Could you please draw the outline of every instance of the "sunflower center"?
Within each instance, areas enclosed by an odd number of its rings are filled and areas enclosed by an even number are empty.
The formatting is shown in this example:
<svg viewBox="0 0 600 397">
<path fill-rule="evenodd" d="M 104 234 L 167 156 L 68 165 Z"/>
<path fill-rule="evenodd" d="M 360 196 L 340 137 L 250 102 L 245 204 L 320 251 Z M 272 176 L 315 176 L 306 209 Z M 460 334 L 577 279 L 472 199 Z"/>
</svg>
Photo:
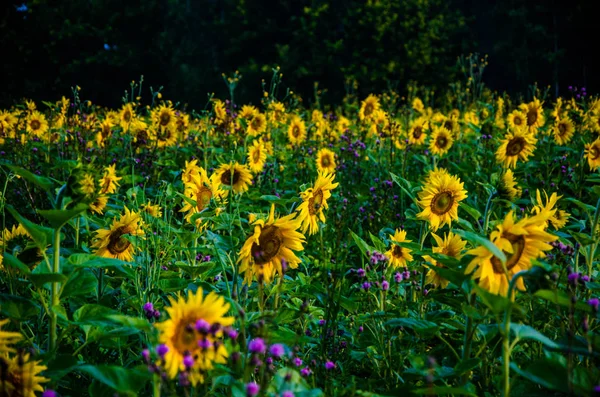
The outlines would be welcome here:
<svg viewBox="0 0 600 397">
<path fill-rule="evenodd" d="M 255 163 L 258 163 L 260 160 L 260 156 L 261 154 L 260 149 L 255 149 L 253 153 L 252 158 Z"/>
<path fill-rule="evenodd" d="M 300 130 L 298 126 L 294 126 L 292 130 L 292 134 L 296 139 L 300 134 Z"/>
<path fill-rule="evenodd" d="M 437 215 L 442 215 L 446 213 L 451 209 L 454 202 L 454 198 L 451 193 L 446 191 L 447 192 L 442 192 L 435 195 L 431 202 L 430 207 L 432 212 Z"/>
<path fill-rule="evenodd" d="M 368 102 L 365 106 L 364 111 L 365 118 L 366 117 L 370 116 L 373 112 L 374 111 L 374 107 L 373 104 L 369 103 Z"/>
<path fill-rule="evenodd" d="M 506 233 L 502 236 L 509 241 L 513 249 L 513 253 L 509 253 L 505 251 L 503 251 L 507 257 L 506 266 L 507 271 L 510 271 L 519 261 L 524 251 L 525 247 L 525 240 L 524 236 L 520 235 L 515 235 L 510 233 Z M 491 260 L 492 265 L 495 273 L 500 274 L 504 274 L 504 269 L 503 269 L 501 261 L 497 258 L 494 255 Z"/>
<path fill-rule="evenodd" d="M 38 120 L 32 120 L 30 124 L 30 125 L 33 130 L 37 130 L 40 129 L 41 125 L 40 121 Z"/>
<path fill-rule="evenodd" d="M 412 133 L 414 139 L 419 139 L 422 134 L 422 127 L 420 126 L 416 126 L 413 131 L 413 135 Z"/>
<path fill-rule="evenodd" d="M 314 194 L 312 196 L 309 200 L 308 210 L 310 215 L 314 215 L 318 213 L 320 210 L 322 205 L 323 199 L 323 191 L 320 189 L 316 190 L 318 191 L 312 193 Z"/>
<path fill-rule="evenodd" d="M 447 138 L 444 136 L 438 136 L 436 139 L 436 146 L 441 149 L 445 148 L 448 142 Z"/>
<path fill-rule="evenodd" d="M 328 155 L 324 155 L 321 160 L 321 164 L 323 168 L 325 168 L 329 167 L 331 163 Z"/>
<path fill-rule="evenodd" d="M 559 136 L 561 136 L 561 137 L 565 135 L 567 131 L 567 127 L 564 123 L 560 123 L 558 124 Z"/>
<path fill-rule="evenodd" d="M 271 261 L 276 256 L 277 256 L 283 243 L 283 235 L 279 228 L 272 225 L 270 225 L 263 228 L 259 237 L 259 244 L 254 243 L 251 249 L 251 254 L 254 259 L 256 264 L 263 265 Z"/>
<path fill-rule="evenodd" d="M 518 126 L 522 125 L 523 121 L 520 116 L 515 116 L 513 122 L 514 124 Z"/>
<path fill-rule="evenodd" d="M 240 173 L 235 170 L 233 170 L 229 169 L 222 173 L 220 180 L 222 184 L 232 186 L 236 184 L 239 181 L 240 177 Z"/>
<path fill-rule="evenodd" d="M 168 112 L 164 111 L 166 112 L 162 112 L 160 118 L 160 125 L 163 126 L 163 127 L 168 125 L 171 119 L 171 115 Z"/>
<path fill-rule="evenodd" d="M 208 188 L 204 186 L 196 193 L 196 196 L 197 210 L 200 211 L 204 210 L 209 204 L 212 197 L 212 191 Z"/>
<path fill-rule="evenodd" d="M 511 140 L 507 145 L 506 150 L 506 154 L 509 156 L 515 156 L 519 154 L 524 148 L 525 144 L 525 139 L 521 137 L 516 137 Z"/>
<path fill-rule="evenodd" d="M 130 111 L 128 110 L 126 110 L 123 115 L 123 118 L 125 122 L 129 122 L 131 118 L 131 116 L 132 116 Z"/>
<path fill-rule="evenodd" d="M 527 124 L 528 126 L 532 126 L 537 122 L 538 116 L 537 110 L 534 107 L 527 112 Z"/>
<path fill-rule="evenodd" d="M 398 245 L 394 245 L 392 252 L 392 255 L 396 258 L 402 258 L 403 256 L 403 252 L 402 247 Z"/>
<path fill-rule="evenodd" d="M 261 119 L 258 117 L 254 117 L 251 122 L 251 125 L 254 130 L 258 130 L 261 128 L 262 124 Z"/>
<path fill-rule="evenodd" d="M 194 323 L 192 318 L 183 318 L 176 326 L 176 330 L 172 338 L 172 343 L 175 349 L 180 353 L 191 352 L 198 348 L 197 341 L 197 337 L 196 332 L 194 328 Z"/>
<path fill-rule="evenodd" d="M 447 120 L 443 123 L 443 127 L 451 131 L 453 130 L 453 122 L 449 120 Z"/>
<path fill-rule="evenodd" d="M 111 131 L 110 126 L 106 125 L 104 125 L 101 133 L 103 138 L 105 138 L 109 136 Z"/>
<path fill-rule="evenodd" d="M 109 243 L 107 248 L 111 254 L 115 255 L 120 254 L 127 250 L 131 244 L 128 240 L 122 236 L 126 234 L 125 231 L 125 227 L 121 226 L 111 233 L 109 239 Z"/>
<path fill-rule="evenodd" d="M 600 156 L 600 148 L 597 146 L 592 146 L 590 150 L 590 155 L 592 160 L 595 160 L 599 158 Z"/>
</svg>

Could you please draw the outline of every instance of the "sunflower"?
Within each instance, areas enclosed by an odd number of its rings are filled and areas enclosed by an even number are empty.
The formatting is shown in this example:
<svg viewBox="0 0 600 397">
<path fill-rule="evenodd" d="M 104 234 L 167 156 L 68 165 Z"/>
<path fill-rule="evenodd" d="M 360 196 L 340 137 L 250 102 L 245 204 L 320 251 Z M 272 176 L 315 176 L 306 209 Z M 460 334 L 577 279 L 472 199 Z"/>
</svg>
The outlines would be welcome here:
<svg viewBox="0 0 600 397">
<path fill-rule="evenodd" d="M 22 225 L 18 224 L 19 225 L 13 225 L 12 228 L 5 228 L 0 234 L 0 269 L 3 269 L 3 252 L 8 252 L 22 261 L 28 263 L 36 262 L 38 258 L 41 254 L 40 250 L 32 245 L 32 239 L 30 235 Z"/>
<path fill-rule="evenodd" d="M 154 124 L 158 130 L 173 129 L 176 127 L 176 118 L 174 109 L 169 105 L 163 105 L 153 110 L 151 116 Z"/>
<path fill-rule="evenodd" d="M 124 105 L 119 113 L 119 124 L 124 131 L 128 130 L 132 122 L 135 118 L 135 113 L 133 107 L 134 106 L 130 103 Z"/>
<path fill-rule="evenodd" d="M 298 145 L 303 142 L 306 138 L 306 127 L 304 122 L 299 116 L 295 115 L 291 117 L 291 120 L 287 132 L 289 141 L 294 145 Z"/>
<path fill-rule="evenodd" d="M 425 107 L 422 101 L 419 97 L 415 97 L 413 100 L 411 105 L 414 110 L 420 113 L 423 113 L 425 109 Z"/>
<path fill-rule="evenodd" d="M 150 130 L 152 139 L 157 142 L 157 146 L 160 148 L 168 147 L 172 147 L 176 145 L 178 141 L 179 135 L 174 126 L 170 128 L 153 128 Z"/>
<path fill-rule="evenodd" d="M 497 100 L 496 107 L 496 111 L 495 116 L 494 123 L 498 128 L 503 129 L 505 128 L 504 111 L 504 99 L 500 96 Z"/>
<path fill-rule="evenodd" d="M 104 142 L 111 137 L 112 133 L 113 124 L 109 118 L 106 118 L 106 119 L 99 123 L 99 130 L 96 135 L 96 142 L 99 147 L 104 147 Z"/>
<path fill-rule="evenodd" d="M 174 380 L 180 372 L 187 372 L 192 385 L 203 383 L 206 372 L 214 368 L 214 364 L 225 364 L 228 354 L 223 341 L 223 328 L 233 325 L 235 318 L 226 315 L 231 306 L 223 298 L 213 291 L 204 297 L 202 288 L 198 288 L 196 292 L 188 291 L 187 298 L 179 295 L 175 298 L 169 296 L 170 306 L 165 309 L 169 316 L 168 320 L 155 324 L 160 333 L 159 342 L 165 347 L 166 352 L 162 358 L 161 363 L 168 377 Z"/>
<path fill-rule="evenodd" d="M 259 112 L 257 108 L 255 106 L 249 105 L 243 105 L 239 113 L 238 112 L 238 117 L 242 118 L 248 121 L 252 120 Z"/>
<path fill-rule="evenodd" d="M 131 211 L 125 206 L 124 213 L 119 220 L 113 219 L 110 229 L 102 229 L 96 231 L 96 238 L 92 245 L 96 250 L 95 254 L 101 257 L 114 258 L 129 262 L 133 260 L 133 255 L 135 248 L 130 241 L 123 236 L 127 235 L 134 236 L 140 236 L 144 234 L 141 224 L 141 218 L 139 214 Z"/>
<path fill-rule="evenodd" d="M 191 223 L 191 217 L 195 214 L 199 213 L 207 209 L 212 199 L 222 201 L 226 196 L 226 192 L 220 189 L 218 182 L 215 178 L 208 178 L 206 171 L 201 167 L 199 174 L 192 176 L 191 181 L 184 183 L 184 195 L 189 198 L 192 202 L 186 200 L 180 212 L 186 212 L 185 220 Z M 196 219 L 196 227 L 201 228 L 201 218 Z"/>
<path fill-rule="evenodd" d="M 544 126 L 545 120 L 543 113 L 542 103 L 535 97 L 533 101 L 527 104 L 521 104 L 519 107 L 521 111 L 525 114 L 526 118 L 526 124 L 530 132 L 535 133 L 537 132 L 538 128 Z"/>
<path fill-rule="evenodd" d="M 263 143 L 260 139 L 256 139 L 252 144 L 248 150 L 248 155 L 247 153 L 248 160 L 248 164 L 252 172 L 256 174 L 262 172 L 265 164 L 267 155 L 265 147 Z"/>
<path fill-rule="evenodd" d="M 459 134 L 460 130 L 460 127 L 456 117 L 452 116 L 445 117 L 445 115 L 442 121 L 441 126 L 451 132 L 453 138 L 457 138 Z"/>
<path fill-rule="evenodd" d="M 544 231 L 544 218 L 539 215 L 531 218 L 525 218 L 516 223 L 512 211 L 507 214 L 504 220 L 491 235 L 491 241 L 505 254 L 507 259 L 505 265 L 486 248 L 482 245 L 467 252 L 468 255 L 474 255 L 475 257 L 466 268 L 466 274 L 472 273 L 472 278 L 478 280 L 479 286 L 494 294 L 499 294 L 507 297 L 509 283 L 515 274 L 523 270 L 531 269 L 531 260 L 545 256 L 544 252 L 553 249 L 549 243 L 558 238 Z M 516 287 L 523 292 L 525 288 L 522 278 L 518 278 Z"/>
<path fill-rule="evenodd" d="M 241 165 L 236 162 L 228 164 L 221 164 L 214 174 L 219 190 L 221 187 L 229 189 L 232 189 L 234 193 L 242 193 L 247 191 L 252 180 L 252 175 L 249 169 L 245 165 Z"/>
<path fill-rule="evenodd" d="M 94 200 L 94 201 L 89 204 L 89 207 L 92 212 L 98 214 L 103 214 L 103 212 L 107 204 L 108 200 L 108 196 L 102 195 L 98 195 Z"/>
<path fill-rule="evenodd" d="M 33 134 L 35 136 L 39 138 L 45 137 L 49 129 L 49 126 L 45 116 L 37 111 L 33 111 L 26 119 L 26 130 L 29 134 Z"/>
<path fill-rule="evenodd" d="M 310 235 L 315 234 L 318 230 L 318 221 L 326 222 L 323 210 L 328 208 L 327 200 L 331 197 L 331 190 L 335 189 L 339 184 L 333 182 L 336 174 L 332 174 L 319 172 L 317 179 L 312 187 L 299 194 L 303 201 L 296 210 L 299 213 L 298 218 L 302 223 L 301 228 L 301 232 L 305 234 L 308 229 Z"/>
<path fill-rule="evenodd" d="M 446 128 L 442 127 L 434 127 L 431 139 L 429 146 L 429 150 L 434 154 L 441 156 L 447 153 L 452 145 L 454 141 L 451 133 Z"/>
<path fill-rule="evenodd" d="M 438 246 L 432 248 L 432 252 L 441 254 L 458 259 L 461 259 L 463 255 L 462 253 L 466 245 L 466 241 L 462 240 L 459 236 L 450 232 L 445 234 L 443 239 L 436 234 L 432 234 Z M 425 282 L 428 284 L 432 284 L 437 288 L 445 289 L 448 285 L 449 281 L 445 279 L 433 269 L 430 269 L 427 274 Z M 422 259 L 438 267 L 445 268 L 445 265 L 437 261 L 428 255 L 424 255 Z"/>
<path fill-rule="evenodd" d="M 101 180 L 100 185 L 101 186 L 100 193 L 102 195 L 115 193 L 117 191 L 117 187 L 120 186 L 118 182 L 123 178 L 121 177 L 116 177 L 116 164 L 113 164 L 104 168 L 104 174 Z"/>
<path fill-rule="evenodd" d="M 594 132 L 598 134 L 600 134 L 600 113 L 594 114 L 596 113 L 590 113 L 588 117 L 588 124 L 590 129 Z"/>
<path fill-rule="evenodd" d="M 216 125 L 220 125 L 224 124 L 227 118 L 227 111 L 226 111 L 224 103 L 220 100 L 216 99 L 217 100 L 214 100 L 213 108 L 215 115 L 215 123 Z"/>
<path fill-rule="evenodd" d="M 517 185 L 512 170 L 509 168 L 504 171 L 498 182 L 497 188 L 498 194 L 501 198 L 509 201 L 513 201 L 517 198 L 521 196 L 522 191 Z"/>
<path fill-rule="evenodd" d="M 408 133 L 408 140 L 411 145 L 419 146 L 425 143 L 427 137 L 428 123 L 426 119 L 422 117 L 419 117 L 411 123 Z"/>
<path fill-rule="evenodd" d="M 435 168 L 429 171 L 428 172 L 425 178 L 425 184 L 429 184 L 435 179 L 444 176 L 451 176 L 449 172 L 444 168 L 440 168 L 436 167 Z"/>
<path fill-rule="evenodd" d="M 459 202 L 467 197 L 467 192 L 463 189 L 463 184 L 458 177 L 450 175 L 441 175 L 438 177 L 434 177 L 427 183 L 419 194 L 419 204 L 424 210 L 418 214 L 419 218 L 428 220 L 431 228 L 434 231 L 446 224 L 450 225 L 452 220 L 458 220 L 458 215 L 457 211 Z"/>
<path fill-rule="evenodd" d="M 359 117 L 360 121 L 369 120 L 380 107 L 379 99 L 375 95 L 371 94 L 363 101 L 362 100 L 361 106 L 359 112 Z"/>
<path fill-rule="evenodd" d="M 508 124 L 511 129 L 519 129 L 525 126 L 526 124 L 526 117 L 524 113 L 518 110 L 515 110 L 509 114 L 507 118 Z"/>
<path fill-rule="evenodd" d="M 301 261 L 293 251 L 302 251 L 305 238 L 303 234 L 297 231 L 301 224 L 300 218 L 295 218 L 295 213 L 276 219 L 274 214 L 275 206 L 272 205 L 267 221 L 261 219 L 253 220 L 254 232 L 245 242 L 239 253 L 238 262 L 242 262 L 239 271 L 244 273 L 244 279 L 246 284 L 250 285 L 254 277 L 260 282 L 270 283 L 276 274 L 282 275 L 283 267 L 282 262 L 294 270 Z"/>
<path fill-rule="evenodd" d="M 595 169 L 600 168 L 600 137 L 593 142 L 585 145 L 585 156 L 588 161 L 589 166 L 591 170 Z"/>
<path fill-rule="evenodd" d="M 205 172 L 203 168 L 197 165 L 198 161 L 199 160 L 195 159 L 193 160 L 188 162 L 186 159 L 185 163 L 185 167 L 182 173 L 181 178 L 183 183 L 191 182 L 193 177 L 195 176 L 199 176 L 202 171 L 204 171 Z"/>
<path fill-rule="evenodd" d="M 413 260 L 413 256 L 411 254 L 412 250 L 401 246 L 394 243 L 400 243 L 404 242 L 408 243 L 413 240 L 406 239 L 406 231 L 398 229 L 396 229 L 394 235 L 389 235 L 392 245 L 390 249 L 384 254 L 389 260 L 389 265 L 394 268 L 403 267 L 407 267 L 407 264 Z"/>
<path fill-rule="evenodd" d="M 348 129 L 349 129 L 351 125 L 351 121 L 347 118 L 342 115 L 340 115 L 335 125 L 335 129 L 339 135 L 344 134 L 345 134 Z"/>
<path fill-rule="evenodd" d="M 266 131 L 267 124 L 265 115 L 259 112 L 258 112 L 249 120 L 247 128 L 247 134 L 250 136 L 255 137 Z"/>
<path fill-rule="evenodd" d="M 557 230 L 565 226 L 570 215 L 567 211 L 557 209 L 556 207 L 558 200 L 563 196 L 558 196 L 556 192 L 553 192 L 550 198 L 545 191 L 543 192 L 545 200 L 544 201 L 538 188 L 536 191 L 536 199 L 532 211 L 533 215 L 538 215 L 545 220 L 544 224 L 544 228 L 547 228 L 549 224 L 552 225 L 555 230 Z"/>
<path fill-rule="evenodd" d="M 273 101 L 269 104 L 268 109 L 269 121 L 277 125 L 281 124 L 285 121 L 285 117 L 286 111 L 285 107 L 282 103 Z"/>
<path fill-rule="evenodd" d="M 95 183 L 94 178 L 91 174 L 85 173 L 82 179 L 79 183 L 81 192 L 85 195 L 90 196 L 94 194 L 95 192 Z"/>
<path fill-rule="evenodd" d="M 557 121 L 554 127 L 554 139 L 558 145 L 563 145 L 567 144 L 573 136 L 574 132 L 574 128 L 573 123 L 569 117 L 565 116 Z"/>
<path fill-rule="evenodd" d="M 48 367 L 40 365 L 40 361 L 30 361 L 30 354 L 18 354 L 11 358 L 6 355 L 0 357 L 0 396 L 36 397 L 36 392 L 43 392 L 44 390 L 41 384 L 49 381 L 49 379 L 38 375 Z"/>
<path fill-rule="evenodd" d="M 518 159 L 526 161 L 533 152 L 537 139 L 524 128 L 520 128 L 506 134 L 504 138 L 496 152 L 496 158 L 498 163 L 504 163 L 504 166 L 508 168 L 514 168 Z"/>
<path fill-rule="evenodd" d="M 149 200 L 147 204 L 142 204 L 140 207 L 141 210 L 146 213 L 155 218 L 159 218 L 162 217 L 162 211 L 161 207 L 157 204 L 152 204 Z"/>
<path fill-rule="evenodd" d="M 327 148 L 321 148 L 317 154 L 316 165 L 319 172 L 328 173 L 334 173 L 336 169 L 335 153 Z"/>
<path fill-rule="evenodd" d="M 14 353 L 15 349 L 11 346 L 13 345 L 21 340 L 23 337 L 21 333 L 17 332 L 4 331 L 1 329 L 3 325 L 9 323 L 10 319 L 0 320 L 0 357 L 6 353 Z M 0 260 L 1 258 L 1 252 L 0 250 Z M 1 267 L 1 261 L 0 264 Z"/>
</svg>

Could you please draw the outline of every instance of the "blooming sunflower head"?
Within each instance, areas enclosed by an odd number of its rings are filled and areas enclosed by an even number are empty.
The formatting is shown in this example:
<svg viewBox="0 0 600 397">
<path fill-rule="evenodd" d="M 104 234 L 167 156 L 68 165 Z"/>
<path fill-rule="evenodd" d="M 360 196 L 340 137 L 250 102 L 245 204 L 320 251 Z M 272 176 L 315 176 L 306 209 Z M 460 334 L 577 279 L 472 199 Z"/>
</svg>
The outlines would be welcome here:
<svg viewBox="0 0 600 397">
<path fill-rule="evenodd" d="M 291 117 L 287 132 L 289 141 L 293 145 L 298 145 L 303 142 L 306 138 L 306 127 L 304 122 L 299 116 L 295 115 Z"/>
<path fill-rule="evenodd" d="M 228 189 L 233 190 L 234 193 L 243 193 L 247 191 L 252 180 L 252 175 L 247 167 L 236 162 L 226 164 L 221 164 L 217 170 L 216 169 L 213 176 L 221 189 Z"/>
<path fill-rule="evenodd" d="M 446 224 L 450 224 L 452 220 L 458 220 L 458 203 L 467 197 L 467 193 L 463 186 L 463 184 L 458 177 L 450 175 L 441 175 L 438 177 L 433 177 L 423 188 L 419 195 L 419 204 L 424 210 L 418 214 L 419 218 L 428 220 L 431 228 L 434 231 Z"/>
<path fill-rule="evenodd" d="M 432 134 L 431 139 L 429 146 L 430 151 L 434 154 L 442 156 L 448 152 L 454 141 L 454 140 L 450 131 L 443 127 L 434 127 Z"/>
<path fill-rule="evenodd" d="M 563 196 L 558 196 L 556 192 L 553 192 L 550 196 L 543 190 L 544 198 L 543 200 L 539 190 L 536 190 L 536 198 L 535 203 L 532 209 L 532 213 L 544 220 L 544 228 L 547 228 L 550 224 L 556 230 L 557 230 L 565 226 L 570 215 L 567 211 L 557 209 L 556 207 L 558 200 Z"/>
<path fill-rule="evenodd" d="M 506 168 L 514 168 L 518 159 L 525 161 L 532 155 L 537 139 L 524 128 L 519 128 L 507 133 L 496 152 L 496 162 L 503 163 Z"/>
<path fill-rule="evenodd" d="M 119 185 L 120 187 L 119 181 L 123 178 L 116 175 L 116 164 L 111 164 L 113 165 L 105 167 L 103 176 L 100 183 L 101 187 L 100 188 L 100 194 L 102 195 L 115 193 Z"/>
<path fill-rule="evenodd" d="M 190 181 L 184 183 L 184 196 L 190 200 L 184 200 L 184 205 L 180 211 L 186 213 L 185 220 L 191 222 L 194 215 L 202 212 L 209 208 L 212 199 L 217 201 L 223 205 L 227 192 L 221 189 L 217 178 L 208 178 L 206 171 L 200 166 L 198 175 L 193 175 Z M 201 218 L 197 218 L 195 225 L 200 228 L 203 226 Z"/>
<path fill-rule="evenodd" d="M 317 171 L 324 173 L 334 173 L 336 169 L 335 153 L 327 148 L 323 148 L 318 151 L 316 161 Z"/>
<path fill-rule="evenodd" d="M 285 117 L 286 111 L 285 107 L 282 103 L 274 101 L 269 104 L 268 109 L 269 121 L 275 124 L 280 124 L 285 121 Z"/>
<path fill-rule="evenodd" d="M 177 119 L 175 115 L 175 112 L 171 105 L 164 105 L 164 104 L 153 110 L 151 117 L 153 121 L 154 125 L 157 130 L 166 129 L 172 129 L 176 127 L 176 123 Z"/>
<path fill-rule="evenodd" d="M 299 206 L 297 210 L 298 214 L 298 218 L 301 222 L 301 232 L 306 233 L 307 229 L 311 236 L 319 230 L 318 221 L 325 223 L 325 216 L 323 210 L 328 208 L 327 200 L 331 197 L 331 191 L 337 187 L 339 183 L 334 183 L 335 174 L 331 174 L 319 172 L 318 177 L 313 186 L 300 194 L 303 201 Z"/>
<path fill-rule="evenodd" d="M 135 250 L 134 245 L 124 236 L 140 236 L 144 235 L 144 231 L 142 227 L 142 222 L 139 213 L 134 212 L 125 207 L 124 213 L 118 220 L 114 219 L 110 229 L 102 229 L 96 231 L 96 239 L 92 245 L 96 250 L 95 254 L 102 257 L 119 259 L 125 261 L 132 261 Z"/>
<path fill-rule="evenodd" d="M 264 168 L 267 156 L 267 152 L 263 141 L 259 139 L 254 141 L 250 147 L 249 146 L 247 157 L 248 161 L 248 165 L 253 173 L 260 173 Z"/>
<path fill-rule="evenodd" d="M 438 246 L 432 248 L 433 253 L 437 253 L 449 256 L 450 257 L 458 259 L 462 258 L 464 249 L 466 245 L 466 241 L 462 240 L 458 235 L 448 232 L 443 239 L 436 234 L 432 234 Z M 448 286 L 449 282 L 433 269 L 430 269 L 426 276 L 426 283 L 432 285 L 437 288 L 445 288 Z M 442 263 L 437 261 L 428 255 L 424 255 L 423 259 L 435 266 L 444 268 L 446 266 Z"/>
<path fill-rule="evenodd" d="M 593 170 L 600 168 L 600 137 L 593 142 L 585 145 L 585 156 L 588 162 L 590 169 Z"/>
<path fill-rule="evenodd" d="M 119 123 L 122 128 L 124 131 L 128 130 L 135 117 L 135 112 L 131 103 L 129 103 L 124 105 L 119 113 Z"/>
<path fill-rule="evenodd" d="M 258 112 L 248 121 L 247 130 L 247 134 L 253 137 L 257 136 L 266 131 L 267 123 L 266 116 L 262 113 Z"/>
<path fill-rule="evenodd" d="M 412 122 L 409 129 L 408 134 L 408 139 L 410 144 L 417 146 L 423 145 L 427 137 L 427 133 L 429 124 L 427 120 L 423 117 L 419 117 Z"/>
<path fill-rule="evenodd" d="M 394 235 L 389 235 L 392 245 L 388 251 L 385 254 L 389 261 L 389 265 L 394 268 L 403 267 L 407 267 L 407 264 L 413 260 L 413 256 L 411 254 L 412 250 L 402 246 L 396 243 L 408 243 L 413 240 L 406 239 L 406 231 L 398 229 L 396 229 Z"/>
<path fill-rule="evenodd" d="M 375 95 L 371 94 L 363 101 L 362 100 L 361 106 L 359 112 L 359 117 L 360 121 L 369 120 L 372 118 L 376 111 L 380 109 L 380 103 L 378 98 Z"/>
<path fill-rule="evenodd" d="M 254 278 L 260 283 L 270 283 L 276 274 L 282 275 L 285 267 L 296 268 L 301 261 L 293 251 L 303 251 L 304 235 L 296 230 L 302 225 L 295 213 L 275 219 L 274 206 L 273 204 L 267 219 L 254 219 L 254 232 L 248 238 L 239 252 L 238 262 L 241 262 L 240 272 L 244 273 L 245 284 L 250 284 Z"/>
<path fill-rule="evenodd" d="M 148 203 L 144 204 L 141 205 L 140 208 L 142 211 L 155 218 L 159 218 L 162 217 L 162 211 L 161 207 L 157 204 L 152 204 L 149 200 Z"/>
<path fill-rule="evenodd" d="M 213 292 L 203 297 L 203 290 L 199 287 L 196 292 L 188 291 L 187 297 L 178 296 L 169 298 L 170 306 L 165 309 L 170 318 L 155 325 L 160 332 L 159 339 L 162 355 L 160 363 L 169 378 L 174 379 L 181 372 L 187 371 L 192 385 L 203 383 L 207 372 L 213 368 L 215 364 L 225 364 L 228 353 L 223 342 L 224 328 L 230 326 L 234 323 L 234 318 L 226 315 L 229 310 L 230 306 L 222 297 Z"/>
<path fill-rule="evenodd" d="M 5 396 L 12 396 L 35 397 L 37 392 L 43 392 L 43 388 L 41 384 L 50 381 L 39 374 L 48 368 L 46 366 L 40 365 L 40 361 L 32 361 L 29 354 L 20 353 L 10 358 L 8 355 L 0 356 L 0 370 L 2 374 L 0 378 L 0 395 Z"/>
<path fill-rule="evenodd" d="M 0 321 L 0 357 L 1 356 L 6 353 L 14 353 L 15 351 L 12 345 L 18 342 L 23 338 L 22 334 L 18 332 L 14 332 L 4 331 L 1 328 L 5 325 L 11 320 L 5 319 Z"/>
<path fill-rule="evenodd" d="M 507 118 L 508 124 L 511 129 L 518 129 L 523 128 L 526 124 L 526 117 L 524 113 L 518 110 L 515 110 L 509 114 Z"/>
<path fill-rule="evenodd" d="M 565 116 L 565 117 L 558 119 L 554 127 L 553 132 L 555 142 L 559 145 L 565 145 L 569 143 L 573 136 L 574 132 L 574 127 L 573 123 L 569 117 Z"/>
<path fill-rule="evenodd" d="M 422 101 L 419 97 L 415 97 L 413 100 L 411 105 L 413 110 L 417 111 L 418 112 L 422 114 L 425 109 L 425 107 Z"/>
<path fill-rule="evenodd" d="M 531 269 L 531 260 L 544 256 L 544 252 L 552 249 L 550 242 L 555 241 L 557 237 L 545 232 L 544 218 L 540 216 L 525 218 L 517 222 L 512 211 L 507 214 L 502 223 L 497 226 L 496 230 L 491 233 L 491 241 L 506 255 L 506 262 L 504 263 L 486 248 L 481 246 L 466 252 L 475 257 L 466 268 L 466 274 L 472 273 L 472 278 L 477 280 L 480 286 L 493 294 L 507 296 L 509 283 L 513 276 L 520 271 Z M 517 282 L 517 289 L 526 290 L 521 278 Z"/>
<path fill-rule="evenodd" d="M 49 126 L 45 116 L 41 113 L 34 110 L 28 116 L 26 122 L 26 130 L 28 133 L 41 138 L 46 136 L 46 134 L 49 130 Z"/>
<path fill-rule="evenodd" d="M 543 126 L 545 122 L 542 105 L 538 98 L 534 98 L 534 100 L 527 104 L 521 104 L 519 108 L 525 114 L 525 118 L 526 124 L 530 132 L 535 133 L 537 132 L 538 128 Z"/>
</svg>

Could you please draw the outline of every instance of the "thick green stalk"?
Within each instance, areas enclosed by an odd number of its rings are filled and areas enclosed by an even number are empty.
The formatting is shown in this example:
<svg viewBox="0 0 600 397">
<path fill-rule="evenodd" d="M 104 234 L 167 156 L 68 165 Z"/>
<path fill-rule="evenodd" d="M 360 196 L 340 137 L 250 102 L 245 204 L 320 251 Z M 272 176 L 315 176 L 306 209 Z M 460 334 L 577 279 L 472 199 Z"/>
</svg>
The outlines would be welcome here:
<svg viewBox="0 0 600 397">
<path fill-rule="evenodd" d="M 57 316 L 55 309 L 60 303 L 59 291 L 60 291 L 60 282 L 53 282 L 51 286 L 51 303 L 50 312 L 49 337 L 49 351 L 54 351 L 56 347 L 57 335 Z M 61 227 L 54 230 L 54 243 L 53 250 L 54 248 L 53 265 L 53 273 L 58 274 L 60 273 L 60 233 Z"/>
</svg>

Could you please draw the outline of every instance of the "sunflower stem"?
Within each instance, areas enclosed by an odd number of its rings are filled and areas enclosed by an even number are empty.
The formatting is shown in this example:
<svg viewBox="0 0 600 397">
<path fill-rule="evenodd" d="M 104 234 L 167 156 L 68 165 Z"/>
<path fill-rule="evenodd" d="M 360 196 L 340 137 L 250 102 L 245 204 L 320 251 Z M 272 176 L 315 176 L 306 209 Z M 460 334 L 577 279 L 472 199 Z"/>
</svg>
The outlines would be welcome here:
<svg viewBox="0 0 600 397">
<path fill-rule="evenodd" d="M 482 232 L 484 234 L 488 233 L 487 232 L 489 222 L 489 218 L 493 204 L 492 200 L 496 197 L 498 191 L 494 190 L 490 194 L 488 198 L 484 212 L 484 222 Z"/>
<path fill-rule="evenodd" d="M 60 287 L 60 283 L 54 281 L 51 286 L 51 302 L 50 313 L 49 336 L 49 351 L 54 351 L 56 347 L 57 335 L 57 314 L 55 309 L 60 303 L 59 293 Z M 60 246 L 61 226 L 54 230 L 54 243 L 53 250 L 54 248 L 53 263 L 53 273 L 57 274 L 60 273 Z"/>
</svg>

